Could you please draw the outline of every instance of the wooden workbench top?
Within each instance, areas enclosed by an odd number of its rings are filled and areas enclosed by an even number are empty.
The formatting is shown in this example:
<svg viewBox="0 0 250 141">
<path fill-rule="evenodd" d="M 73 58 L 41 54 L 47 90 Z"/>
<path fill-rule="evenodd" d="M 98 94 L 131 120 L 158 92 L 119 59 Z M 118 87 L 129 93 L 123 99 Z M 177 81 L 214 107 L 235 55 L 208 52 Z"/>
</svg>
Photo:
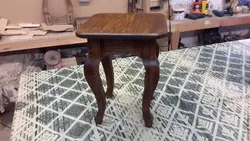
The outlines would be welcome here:
<svg viewBox="0 0 250 141">
<path fill-rule="evenodd" d="M 10 36 L 4 36 L 0 41 L 0 53 L 3 52 L 16 51 L 32 49 L 43 48 L 56 46 L 69 45 L 85 43 L 87 43 L 87 40 L 85 39 L 81 39 L 77 37 L 76 38 L 75 32 L 64 32 L 62 33 L 49 33 L 45 36 L 35 36 L 31 39 L 27 40 L 10 40 Z"/>
<path fill-rule="evenodd" d="M 250 24 L 250 14 L 248 13 L 246 14 L 236 14 L 232 16 L 218 17 L 214 16 L 212 17 L 208 17 L 196 20 L 187 19 L 181 20 L 175 20 L 171 21 L 172 27 L 172 32 L 179 31 L 177 32 L 182 32 L 189 31 L 205 29 L 219 27 L 228 26 L 232 26 L 246 24 Z"/>
</svg>

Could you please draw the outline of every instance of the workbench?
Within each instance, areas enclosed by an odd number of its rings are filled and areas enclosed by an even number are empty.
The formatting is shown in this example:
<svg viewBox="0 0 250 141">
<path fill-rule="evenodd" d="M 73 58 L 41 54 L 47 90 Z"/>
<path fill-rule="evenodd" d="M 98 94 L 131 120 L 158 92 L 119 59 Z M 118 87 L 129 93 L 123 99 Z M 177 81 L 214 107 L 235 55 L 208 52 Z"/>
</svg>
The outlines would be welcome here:
<svg viewBox="0 0 250 141">
<path fill-rule="evenodd" d="M 182 20 L 175 21 L 171 21 L 171 26 L 172 38 L 171 36 L 172 45 L 171 50 L 175 50 L 178 49 L 179 40 L 180 38 L 180 33 L 183 32 L 199 30 L 220 27 L 233 26 L 238 25 L 249 24 L 250 22 L 250 14 L 238 14 L 233 16 L 219 17 L 213 17 L 195 20 L 186 19 Z M 75 36 L 75 32 L 66 32 L 64 33 L 49 33 L 45 36 L 35 36 L 30 40 L 26 40 L 12 41 L 8 38 L 10 37 L 3 37 L 2 41 L 1 39 L 0 41 L 0 53 L 3 52 L 17 51 L 24 50 L 41 48 L 45 48 L 57 46 L 71 45 L 82 44 L 86 44 L 88 40 L 84 39 L 81 39 Z"/>
<path fill-rule="evenodd" d="M 87 39 L 81 39 L 75 36 L 75 32 L 61 32 L 59 33 L 49 33 L 45 36 L 34 36 L 32 39 L 28 40 L 10 40 L 10 36 L 4 36 L 0 41 L 0 53 L 5 52 L 17 51 L 33 49 L 44 48 L 54 47 L 74 45 L 80 44 L 78 45 L 84 45 L 87 43 Z"/>
<path fill-rule="evenodd" d="M 233 16 L 218 17 L 212 16 L 214 17 L 209 17 L 201 19 L 195 20 L 186 19 L 182 20 L 171 21 L 171 29 L 172 35 L 171 39 L 172 45 L 171 50 L 179 49 L 178 48 L 178 46 L 180 37 L 180 33 L 183 32 L 199 30 L 207 29 L 211 28 L 222 27 L 233 26 L 246 24 L 250 24 L 250 14 L 237 14 Z"/>
</svg>

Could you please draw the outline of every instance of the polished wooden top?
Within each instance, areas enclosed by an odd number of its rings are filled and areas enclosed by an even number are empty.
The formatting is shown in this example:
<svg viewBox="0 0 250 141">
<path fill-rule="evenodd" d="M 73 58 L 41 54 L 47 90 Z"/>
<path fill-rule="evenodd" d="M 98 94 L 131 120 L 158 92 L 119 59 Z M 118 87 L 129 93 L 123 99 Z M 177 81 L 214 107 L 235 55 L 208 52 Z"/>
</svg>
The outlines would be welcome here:
<svg viewBox="0 0 250 141">
<path fill-rule="evenodd" d="M 79 37 L 84 38 L 88 38 L 111 39 L 118 38 L 127 39 L 154 39 L 162 37 L 166 35 L 167 35 L 167 25 L 166 18 L 163 14 L 155 13 L 138 13 L 134 14 L 116 13 L 104 13 L 100 14 L 97 14 L 93 16 L 76 31 L 76 35 Z"/>
</svg>

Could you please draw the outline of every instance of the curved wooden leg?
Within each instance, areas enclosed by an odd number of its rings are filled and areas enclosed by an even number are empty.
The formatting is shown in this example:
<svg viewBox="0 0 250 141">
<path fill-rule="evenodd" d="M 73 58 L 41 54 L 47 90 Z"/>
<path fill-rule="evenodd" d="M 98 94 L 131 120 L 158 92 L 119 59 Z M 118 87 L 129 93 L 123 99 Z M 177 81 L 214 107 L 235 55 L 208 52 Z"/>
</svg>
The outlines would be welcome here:
<svg viewBox="0 0 250 141">
<path fill-rule="evenodd" d="M 152 118 L 150 112 L 150 103 L 153 97 L 154 92 L 156 88 L 159 78 L 159 63 L 157 58 L 153 59 L 147 59 L 143 58 L 143 63 L 144 65 L 146 70 L 145 79 L 144 86 L 145 84 L 143 99 L 142 107 L 144 122 L 145 120 L 145 126 L 148 127 L 152 127 Z"/>
<path fill-rule="evenodd" d="M 112 60 L 111 56 L 107 56 L 102 59 L 102 63 L 106 77 L 107 86 L 107 90 L 105 94 L 105 95 L 107 98 L 111 98 L 113 97 L 114 81 L 114 74 L 113 69 Z"/>
<path fill-rule="evenodd" d="M 158 58 L 160 51 L 160 49 L 158 48 L 160 48 L 158 44 L 156 44 L 156 57 Z"/>
<path fill-rule="evenodd" d="M 98 106 L 98 111 L 96 116 L 95 119 L 96 124 L 102 124 L 103 120 L 103 116 L 104 116 L 106 100 L 104 95 L 104 91 L 101 80 L 99 72 L 99 66 L 101 59 L 93 58 L 88 58 L 86 62 L 85 61 L 84 70 L 84 74 L 87 81 L 96 98 L 96 99 Z"/>
</svg>

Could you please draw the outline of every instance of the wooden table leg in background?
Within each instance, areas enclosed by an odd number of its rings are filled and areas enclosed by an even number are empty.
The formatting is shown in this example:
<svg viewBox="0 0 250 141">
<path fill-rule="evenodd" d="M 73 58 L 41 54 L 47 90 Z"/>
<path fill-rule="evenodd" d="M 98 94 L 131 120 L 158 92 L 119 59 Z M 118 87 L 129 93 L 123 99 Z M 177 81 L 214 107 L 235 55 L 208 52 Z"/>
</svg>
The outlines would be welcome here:
<svg viewBox="0 0 250 141">
<path fill-rule="evenodd" d="M 179 45 L 180 36 L 180 32 L 178 31 L 174 32 L 173 31 L 171 38 L 171 50 L 177 50 Z"/>
</svg>

